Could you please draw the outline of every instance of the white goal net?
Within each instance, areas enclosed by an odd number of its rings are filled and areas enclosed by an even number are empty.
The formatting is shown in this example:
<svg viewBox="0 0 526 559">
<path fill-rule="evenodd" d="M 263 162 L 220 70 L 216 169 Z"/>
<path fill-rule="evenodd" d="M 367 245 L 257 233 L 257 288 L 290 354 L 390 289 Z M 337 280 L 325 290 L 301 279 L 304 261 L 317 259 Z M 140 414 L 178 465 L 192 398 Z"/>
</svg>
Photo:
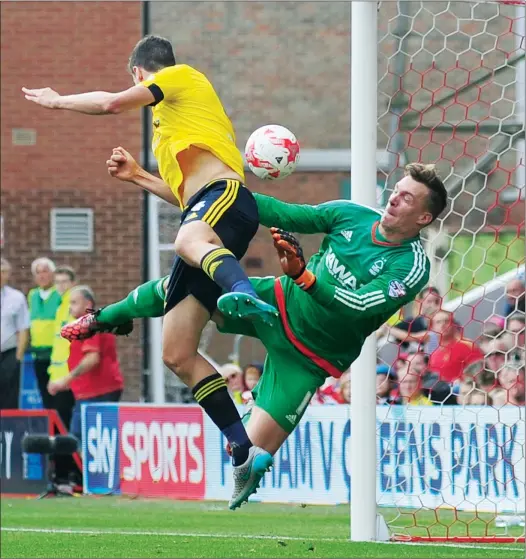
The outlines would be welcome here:
<svg viewBox="0 0 526 559">
<path fill-rule="evenodd" d="M 391 332 L 380 344 L 379 361 L 391 369 L 385 383 L 397 383 L 390 397 L 402 404 L 377 407 L 378 466 L 377 471 L 377 503 L 391 530 L 402 539 L 442 539 L 458 541 L 513 541 L 524 536 L 524 295 L 514 298 L 524 272 L 524 108 L 525 6 L 484 2 L 382 2 L 379 12 L 379 69 L 378 148 L 387 150 L 392 164 L 384 177 L 386 186 L 381 205 L 403 170 L 402 161 L 435 162 L 448 188 L 451 203 L 446 213 L 425 235 L 426 249 L 432 260 L 432 288 L 404 315 L 391 320 Z M 435 312 L 439 301 L 448 312 Z M 430 398 L 434 405 L 421 405 Z"/>
</svg>

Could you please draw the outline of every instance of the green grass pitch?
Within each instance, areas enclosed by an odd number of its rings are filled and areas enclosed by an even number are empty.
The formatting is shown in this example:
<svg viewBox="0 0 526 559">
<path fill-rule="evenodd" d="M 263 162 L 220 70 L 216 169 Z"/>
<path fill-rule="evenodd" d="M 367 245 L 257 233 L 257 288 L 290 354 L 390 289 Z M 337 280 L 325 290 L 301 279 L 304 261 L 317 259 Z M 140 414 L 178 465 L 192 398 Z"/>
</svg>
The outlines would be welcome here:
<svg viewBox="0 0 526 559">
<path fill-rule="evenodd" d="M 112 497 L 81 497 L 40 500 L 3 498 L 1 505 L 1 558 L 45 557 L 134 558 L 178 557 L 183 558 L 269 557 L 378 558 L 524 558 L 524 546 L 519 544 L 432 545 L 357 543 L 349 542 L 349 511 L 347 506 L 307 506 L 250 504 L 235 512 L 228 511 L 225 503 L 140 500 Z M 384 516 L 403 529 L 416 521 L 413 514 L 398 516 L 395 510 L 384 510 Z M 442 511 L 440 524 L 455 524 L 451 532 L 460 535 L 465 533 L 466 523 L 454 522 L 451 511 Z M 436 514 L 421 512 L 416 519 L 420 526 L 433 524 Z M 483 534 L 489 520 L 482 518 L 479 526 L 471 524 L 472 533 Z M 437 526 L 434 530 L 437 535 L 443 534 L 444 527 Z"/>
</svg>

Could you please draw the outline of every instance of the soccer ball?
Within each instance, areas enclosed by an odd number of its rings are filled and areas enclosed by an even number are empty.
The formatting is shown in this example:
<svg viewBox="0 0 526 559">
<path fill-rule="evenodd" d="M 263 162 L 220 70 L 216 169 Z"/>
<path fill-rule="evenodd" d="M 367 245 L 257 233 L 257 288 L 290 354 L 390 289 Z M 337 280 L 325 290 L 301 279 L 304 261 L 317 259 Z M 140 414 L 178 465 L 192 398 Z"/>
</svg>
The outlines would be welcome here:
<svg viewBox="0 0 526 559">
<path fill-rule="evenodd" d="M 247 142 L 245 149 L 245 156 L 250 169 L 259 179 L 276 180 L 280 180 L 290 175 L 295 169 L 299 160 L 300 145 L 292 132 L 283 126 L 277 125 L 268 125 L 260 128 L 252 133 Z"/>
</svg>

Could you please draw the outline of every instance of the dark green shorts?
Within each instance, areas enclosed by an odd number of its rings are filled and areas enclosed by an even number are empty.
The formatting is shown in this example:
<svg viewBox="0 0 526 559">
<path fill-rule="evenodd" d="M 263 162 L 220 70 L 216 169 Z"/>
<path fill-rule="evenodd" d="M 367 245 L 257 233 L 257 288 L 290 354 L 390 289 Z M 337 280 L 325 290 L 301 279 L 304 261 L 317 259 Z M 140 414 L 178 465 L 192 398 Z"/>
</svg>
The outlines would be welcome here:
<svg viewBox="0 0 526 559">
<path fill-rule="evenodd" d="M 263 374 L 253 393 L 256 405 L 267 412 L 284 430 L 290 433 L 298 423 L 316 390 L 324 383 L 328 375 L 310 360 L 297 350 L 287 337 L 281 323 L 272 327 L 260 324 L 255 325 L 244 320 L 225 318 L 224 324 L 219 330 L 224 333 L 242 334 L 260 339 L 267 350 L 267 357 L 265 361 Z M 268 303 L 277 306 L 274 291 L 274 277 L 249 278 L 259 297 Z"/>
</svg>

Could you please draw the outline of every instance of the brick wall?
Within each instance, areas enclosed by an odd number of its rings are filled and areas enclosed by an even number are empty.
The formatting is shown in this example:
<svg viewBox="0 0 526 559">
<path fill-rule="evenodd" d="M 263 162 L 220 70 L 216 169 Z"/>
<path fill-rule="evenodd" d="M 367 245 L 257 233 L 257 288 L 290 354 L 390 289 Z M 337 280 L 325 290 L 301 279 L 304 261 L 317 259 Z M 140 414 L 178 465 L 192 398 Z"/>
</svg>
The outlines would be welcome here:
<svg viewBox="0 0 526 559">
<path fill-rule="evenodd" d="M 20 87 L 53 87 L 63 94 L 92 90 L 118 91 L 131 85 L 125 70 L 129 52 L 141 35 L 141 2 L 11 2 L 2 4 L 1 32 L 2 48 L 1 83 L 1 157 L 2 213 L 5 231 L 5 255 L 13 264 L 13 285 L 25 291 L 31 286 L 30 263 L 37 256 L 49 256 L 58 264 L 71 264 L 77 271 L 81 282 L 90 284 L 94 288 L 100 304 L 106 304 L 121 297 L 141 281 L 142 251 L 142 195 L 137 189 L 112 180 L 106 175 L 105 162 L 112 148 L 121 143 L 138 156 L 141 148 L 141 119 L 139 111 L 114 117 L 93 117 L 43 109 L 24 100 Z M 92 253 L 53 253 L 50 249 L 50 210 L 54 207 L 85 207 L 94 209 L 95 247 Z M 141 341 L 139 324 L 136 333 L 119 345 L 119 353 L 127 384 L 126 398 L 137 399 L 140 395 Z M 17 128 L 36 130 L 36 144 L 29 146 L 12 145 L 12 131 Z"/>
<path fill-rule="evenodd" d="M 252 131 L 262 125 L 274 122 L 292 128 L 305 147 L 331 148 L 348 147 L 350 118 L 349 95 L 350 65 L 349 4 L 344 2 L 217 2 L 151 3 L 151 31 L 172 39 L 176 52 L 176 58 L 182 63 L 193 65 L 210 77 L 235 125 L 239 145 L 243 145 Z"/>
</svg>

